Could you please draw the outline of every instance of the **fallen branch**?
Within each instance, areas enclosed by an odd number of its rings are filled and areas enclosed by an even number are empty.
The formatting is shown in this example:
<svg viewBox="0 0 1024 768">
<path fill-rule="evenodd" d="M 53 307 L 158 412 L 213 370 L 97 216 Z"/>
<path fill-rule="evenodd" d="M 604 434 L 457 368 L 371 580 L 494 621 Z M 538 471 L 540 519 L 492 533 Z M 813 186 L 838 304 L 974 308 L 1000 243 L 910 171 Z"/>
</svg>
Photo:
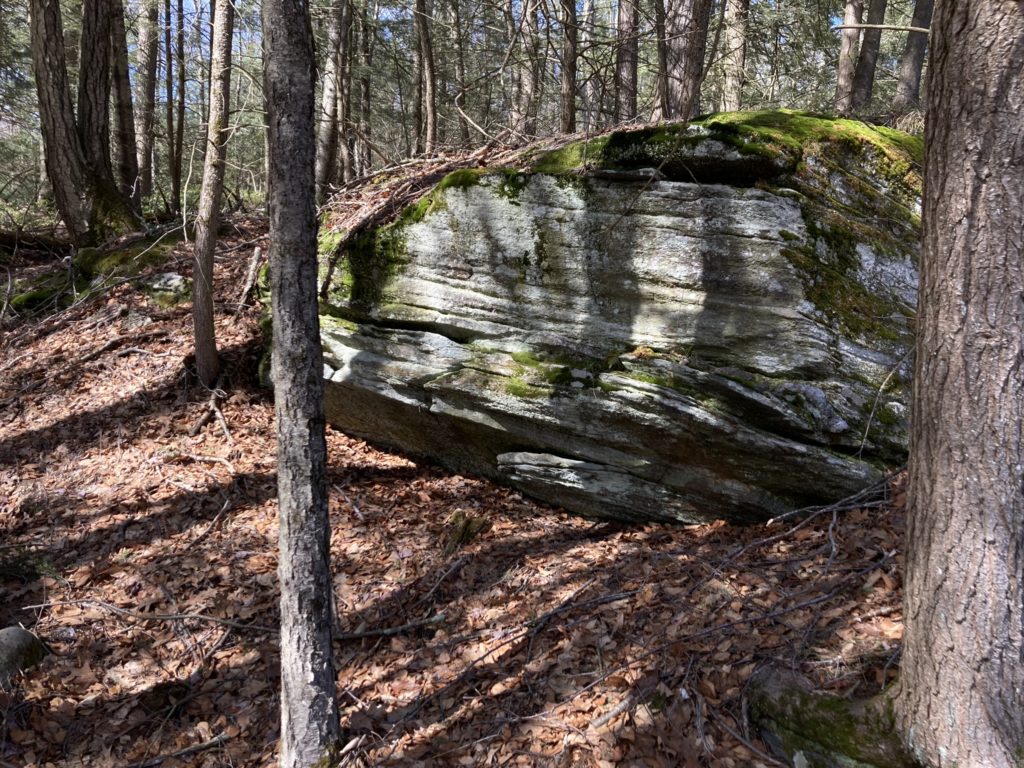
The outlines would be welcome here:
<svg viewBox="0 0 1024 768">
<path fill-rule="evenodd" d="M 445 619 L 445 613 L 441 612 L 429 618 L 412 622 L 395 627 L 371 629 L 365 631 L 335 635 L 334 640 L 343 641 L 347 641 L 372 637 L 387 637 L 396 635 L 414 629 L 439 623 Z"/>
<path fill-rule="evenodd" d="M 55 601 L 33 605 L 23 606 L 22 610 L 39 610 L 68 605 L 91 605 L 104 609 L 121 616 L 149 621 L 170 621 L 193 620 L 202 621 L 219 624 L 241 630 L 274 633 L 279 633 L 278 628 L 240 622 L 228 619 L 201 614 L 191 613 L 161 614 L 149 614 L 128 610 L 104 601 L 92 599 L 79 599 L 64 601 Z"/>
<path fill-rule="evenodd" d="M 227 734 L 222 733 L 202 743 L 190 746 L 166 755 L 157 756 L 129 764 L 126 768 L 152 768 L 159 765 L 166 760 L 181 758 L 221 746 L 229 740 Z"/>
</svg>

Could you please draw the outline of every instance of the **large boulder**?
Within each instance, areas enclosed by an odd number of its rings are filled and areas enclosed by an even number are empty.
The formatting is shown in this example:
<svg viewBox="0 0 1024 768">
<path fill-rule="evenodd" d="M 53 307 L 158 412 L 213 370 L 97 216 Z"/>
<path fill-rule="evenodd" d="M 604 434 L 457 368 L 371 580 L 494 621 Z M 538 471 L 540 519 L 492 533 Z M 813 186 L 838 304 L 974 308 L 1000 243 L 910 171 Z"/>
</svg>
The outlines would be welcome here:
<svg viewBox="0 0 1024 768">
<path fill-rule="evenodd" d="M 920 141 L 888 129 L 788 112 L 723 114 L 692 124 L 611 134 L 535 157 L 529 172 L 494 169 L 457 171 L 393 223 L 362 234 L 321 259 L 327 419 L 345 431 L 437 460 L 459 471 L 479 473 L 581 514 L 632 521 L 759 520 L 791 508 L 841 498 L 871 483 L 904 459 L 919 225 Z"/>
</svg>

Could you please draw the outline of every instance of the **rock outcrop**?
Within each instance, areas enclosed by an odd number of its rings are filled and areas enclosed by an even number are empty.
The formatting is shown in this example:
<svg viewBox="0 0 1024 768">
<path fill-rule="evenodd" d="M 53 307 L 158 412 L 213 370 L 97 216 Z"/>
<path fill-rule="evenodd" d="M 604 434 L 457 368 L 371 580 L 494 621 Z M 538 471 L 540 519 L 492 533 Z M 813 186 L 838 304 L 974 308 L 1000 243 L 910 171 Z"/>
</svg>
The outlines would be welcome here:
<svg viewBox="0 0 1024 768">
<path fill-rule="evenodd" d="M 603 518 L 692 522 L 721 518 L 748 522 L 857 491 L 903 460 L 919 230 L 919 141 L 860 123 L 778 112 L 714 116 L 696 124 L 612 134 L 536 157 L 528 171 L 492 169 L 457 171 L 392 224 L 363 234 L 323 258 L 323 333 L 328 420 L 346 431 L 435 459 L 456 470 L 483 474 L 572 511 Z"/>
</svg>

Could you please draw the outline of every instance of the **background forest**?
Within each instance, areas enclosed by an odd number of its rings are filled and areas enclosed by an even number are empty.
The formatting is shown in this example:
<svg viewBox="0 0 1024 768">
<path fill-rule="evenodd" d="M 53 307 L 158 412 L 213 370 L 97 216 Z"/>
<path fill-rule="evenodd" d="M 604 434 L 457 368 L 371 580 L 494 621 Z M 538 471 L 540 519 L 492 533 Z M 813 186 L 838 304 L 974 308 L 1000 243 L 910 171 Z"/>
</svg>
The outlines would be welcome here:
<svg viewBox="0 0 1024 768">
<path fill-rule="evenodd" d="M 916 107 L 926 35 L 906 31 L 869 29 L 862 35 L 836 30 L 841 21 L 927 27 L 932 2 L 839 0 L 643 0 L 583 0 L 575 6 L 550 0 L 417 0 L 413 4 L 380 0 L 312 3 L 320 108 L 318 182 L 339 185 L 416 156 L 459 151 L 489 143 L 520 143 L 534 136 L 601 130 L 613 125 L 676 116 L 664 104 L 682 105 L 668 90 L 677 86 L 673 71 L 691 67 L 677 82 L 697 76 L 701 87 L 688 112 L 782 107 L 861 114 L 892 121 Z M 150 212 L 194 211 L 198 203 L 209 108 L 214 3 L 130 0 L 123 8 L 123 35 L 112 25 L 110 152 L 116 169 L 134 144 L 136 157 L 121 174 L 137 172 L 140 191 Z M 0 198 L 3 202 L 1 230 L 18 231 L 46 220 L 50 193 L 43 163 L 40 119 L 33 75 L 28 0 L 0 0 Z M 266 183 L 259 4 L 242 0 L 236 3 L 231 62 L 229 146 L 224 189 L 228 207 L 263 201 Z M 83 28 L 82 2 L 67 0 L 60 5 L 69 79 L 73 93 L 83 55 L 95 46 L 93 27 Z M 702 67 L 676 59 L 674 41 L 685 51 L 704 51 Z M 120 0 L 103 0 L 100 12 L 115 20 Z M 913 112 L 899 127 L 920 128 L 920 116 Z M 123 70 L 130 72 L 130 89 L 118 83 Z"/>
</svg>

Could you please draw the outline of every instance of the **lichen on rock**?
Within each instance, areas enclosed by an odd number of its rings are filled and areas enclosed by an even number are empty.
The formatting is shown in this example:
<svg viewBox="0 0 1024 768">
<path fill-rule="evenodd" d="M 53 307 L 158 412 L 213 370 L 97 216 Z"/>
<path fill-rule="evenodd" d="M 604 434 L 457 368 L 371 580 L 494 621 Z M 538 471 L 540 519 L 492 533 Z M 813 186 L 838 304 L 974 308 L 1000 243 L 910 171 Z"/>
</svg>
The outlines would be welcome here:
<svg viewBox="0 0 1024 768">
<path fill-rule="evenodd" d="M 789 112 L 718 114 L 690 123 L 608 134 L 532 157 L 529 171 L 468 169 L 451 175 L 392 223 L 370 230 L 347 244 L 346 259 L 330 272 L 323 310 L 349 324 L 324 324 L 328 416 L 343 429 L 500 480 L 579 513 L 628 520 L 762 519 L 797 505 L 833 500 L 862 487 L 904 458 L 919 227 L 920 147 L 914 138 L 857 122 Z"/>
</svg>

